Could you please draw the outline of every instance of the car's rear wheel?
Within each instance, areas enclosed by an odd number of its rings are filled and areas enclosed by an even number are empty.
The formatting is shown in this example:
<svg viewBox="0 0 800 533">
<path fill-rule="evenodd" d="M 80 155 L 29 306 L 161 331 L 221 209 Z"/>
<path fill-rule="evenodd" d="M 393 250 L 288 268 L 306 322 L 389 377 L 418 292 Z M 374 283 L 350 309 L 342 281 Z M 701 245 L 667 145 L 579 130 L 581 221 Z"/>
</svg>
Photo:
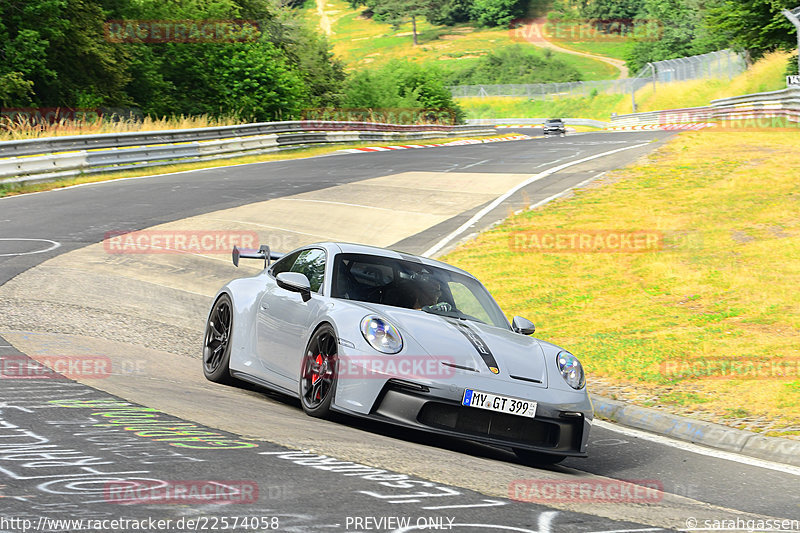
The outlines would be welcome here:
<svg viewBox="0 0 800 533">
<path fill-rule="evenodd" d="M 334 329 L 330 324 L 323 324 L 313 334 L 305 351 L 301 366 L 300 387 L 300 397 L 303 410 L 310 416 L 321 418 L 329 417 L 331 411 L 330 407 L 333 399 L 337 379 L 338 345 Z"/>
<path fill-rule="evenodd" d="M 513 448 L 514 453 L 516 454 L 519 460 L 525 464 L 532 466 L 548 466 L 557 464 L 564 460 L 567 456 L 547 454 L 524 449 Z"/>
<path fill-rule="evenodd" d="M 230 374 L 229 367 L 233 326 L 233 319 L 232 304 L 230 296 L 223 293 L 215 302 L 209 315 L 205 332 L 203 352 L 203 371 L 206 378 L 211 381 L 219 383 L 231 383 L 233 379 Z"/>
</svg>

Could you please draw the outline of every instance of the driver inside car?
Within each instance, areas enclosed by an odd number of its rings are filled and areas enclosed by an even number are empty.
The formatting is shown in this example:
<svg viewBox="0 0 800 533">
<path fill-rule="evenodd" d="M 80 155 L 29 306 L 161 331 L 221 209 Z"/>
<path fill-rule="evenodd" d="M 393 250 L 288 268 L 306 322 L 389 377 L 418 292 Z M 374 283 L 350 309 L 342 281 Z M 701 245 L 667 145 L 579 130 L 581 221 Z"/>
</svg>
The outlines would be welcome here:
<svg viewBox="0 0 800 533">
<path fill-rule="evenodd" d="M 428 275 L 422 274 L 416 281 L 414 285 L 416 299 L 413 308 L 419 310 L 426 308 L 434 310 L 447 311 L 451 310 L 452 306 L 448 303 L 439 301 L 442 294 L 441 283 Z"/>
</svg>

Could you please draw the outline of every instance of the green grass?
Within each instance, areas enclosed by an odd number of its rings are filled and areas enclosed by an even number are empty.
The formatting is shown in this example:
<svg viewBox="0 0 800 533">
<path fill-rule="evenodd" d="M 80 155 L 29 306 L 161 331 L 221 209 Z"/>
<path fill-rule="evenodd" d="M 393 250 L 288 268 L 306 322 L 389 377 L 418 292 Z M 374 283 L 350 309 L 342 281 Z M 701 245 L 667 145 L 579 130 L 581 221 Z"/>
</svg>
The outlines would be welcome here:
<svg viewBox="0 0 800 533">
<path fill-rule="evenodd" d="M 455 101 L 465 110 L 468 118 L 508 118 L 547 117 L 554 116 L 561 117 L 592 118 L 602 120 L 607 120 L 610 113 L 609 109 L 615 109 L 628 96 L 622 95 L 603 95 L 593 97 L 577 98 L 563 98 L 548 100 L 530 100 L 522 98 L 506 98 L 502 97 L 488 98 L 460 98 Z"/>
<path fill-rule="evenodd" d="M 682 134 L 650 156 L 649 160 L 608 175 L 604 187 L 590 187 L 539 209 L 513 216 L 442 259 L 474 274 L 484 282 L 507 314 L 526 316 L 538 324 L 537 336 L 568 348 L 581 358 L 590 376 L 647 391 L 657 402 L 736 417 L 744 413 L 783 421 L 788 425 L 800 423 L 800 390 L 796 375 L 770 377 L 765 379 L 670 372 L 667 365 L 686 360 L 699 364 L 726 358 L 771 362 L 800 357 L 797 340 L 800 329 L 800 238 L 800 186 L 796 131 L 734 132 L 709 130 Z M 662 234 L 662 247 L 639 253 L 556 253 L 512 248 L 517 231 L 619 232 L 643 230 Z"/>
<path fill-rule="evenodd" d="M 627 60 L 627 55 L 633 43 L 624 41 L 620 42 L 588 41 L 577 42 L 565 41 L 556 43 L 560 46 L 582 52 L 609 57 L 622 60 Z"/>
</svg>

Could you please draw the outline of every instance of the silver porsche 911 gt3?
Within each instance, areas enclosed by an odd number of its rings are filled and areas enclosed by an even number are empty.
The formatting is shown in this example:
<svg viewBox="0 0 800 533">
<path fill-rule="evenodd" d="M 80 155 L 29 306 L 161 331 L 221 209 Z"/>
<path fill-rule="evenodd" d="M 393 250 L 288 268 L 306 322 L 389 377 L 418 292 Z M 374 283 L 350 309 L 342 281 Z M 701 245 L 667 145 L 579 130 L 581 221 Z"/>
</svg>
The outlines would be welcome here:
<svg viewBox="0 0 800 533">
<path fill-rule="evenodd" d="M 553 464 L 568 456 L 585 456 L 593 414 L 582 367 L 576 356 L 552 344 L 530 337 L 535 325 L 518 316 L 510 324 L 485 287 L 470 274 L 445 263 L 400 252 L 360 245 L 330 242 L 310 245 L 279 257 L 264 245 L 259 251 L 233 250 L 233 262 L 246 258 L 263 260 L 266 268 L 257 276 L 233 280 L 221 289 L 214 300 L 207 323 L 203 355 L 203 372 L 210 381 L 231 382 L 240 379 L 299 398 L 305 413 L 320 418 L 334 411 L 510 448 L 527 463 Z"/>
</svg>

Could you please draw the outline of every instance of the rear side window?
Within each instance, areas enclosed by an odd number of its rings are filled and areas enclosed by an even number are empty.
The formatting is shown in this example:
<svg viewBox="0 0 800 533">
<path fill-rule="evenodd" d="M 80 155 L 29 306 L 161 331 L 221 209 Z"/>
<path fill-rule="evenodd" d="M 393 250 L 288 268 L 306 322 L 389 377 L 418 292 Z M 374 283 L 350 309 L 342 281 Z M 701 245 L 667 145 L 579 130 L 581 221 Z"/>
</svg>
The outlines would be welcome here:
<svg viewBox="0 0 800 533">
<path fill-rule="evenodd" d="M 270 273 L 274 276 L 280 273 L 290 271 L 295 262 L 302 251 L 298 251 L 293 253 L 282 258 L 272 265 L 270 269 Z"/>
</svg>

